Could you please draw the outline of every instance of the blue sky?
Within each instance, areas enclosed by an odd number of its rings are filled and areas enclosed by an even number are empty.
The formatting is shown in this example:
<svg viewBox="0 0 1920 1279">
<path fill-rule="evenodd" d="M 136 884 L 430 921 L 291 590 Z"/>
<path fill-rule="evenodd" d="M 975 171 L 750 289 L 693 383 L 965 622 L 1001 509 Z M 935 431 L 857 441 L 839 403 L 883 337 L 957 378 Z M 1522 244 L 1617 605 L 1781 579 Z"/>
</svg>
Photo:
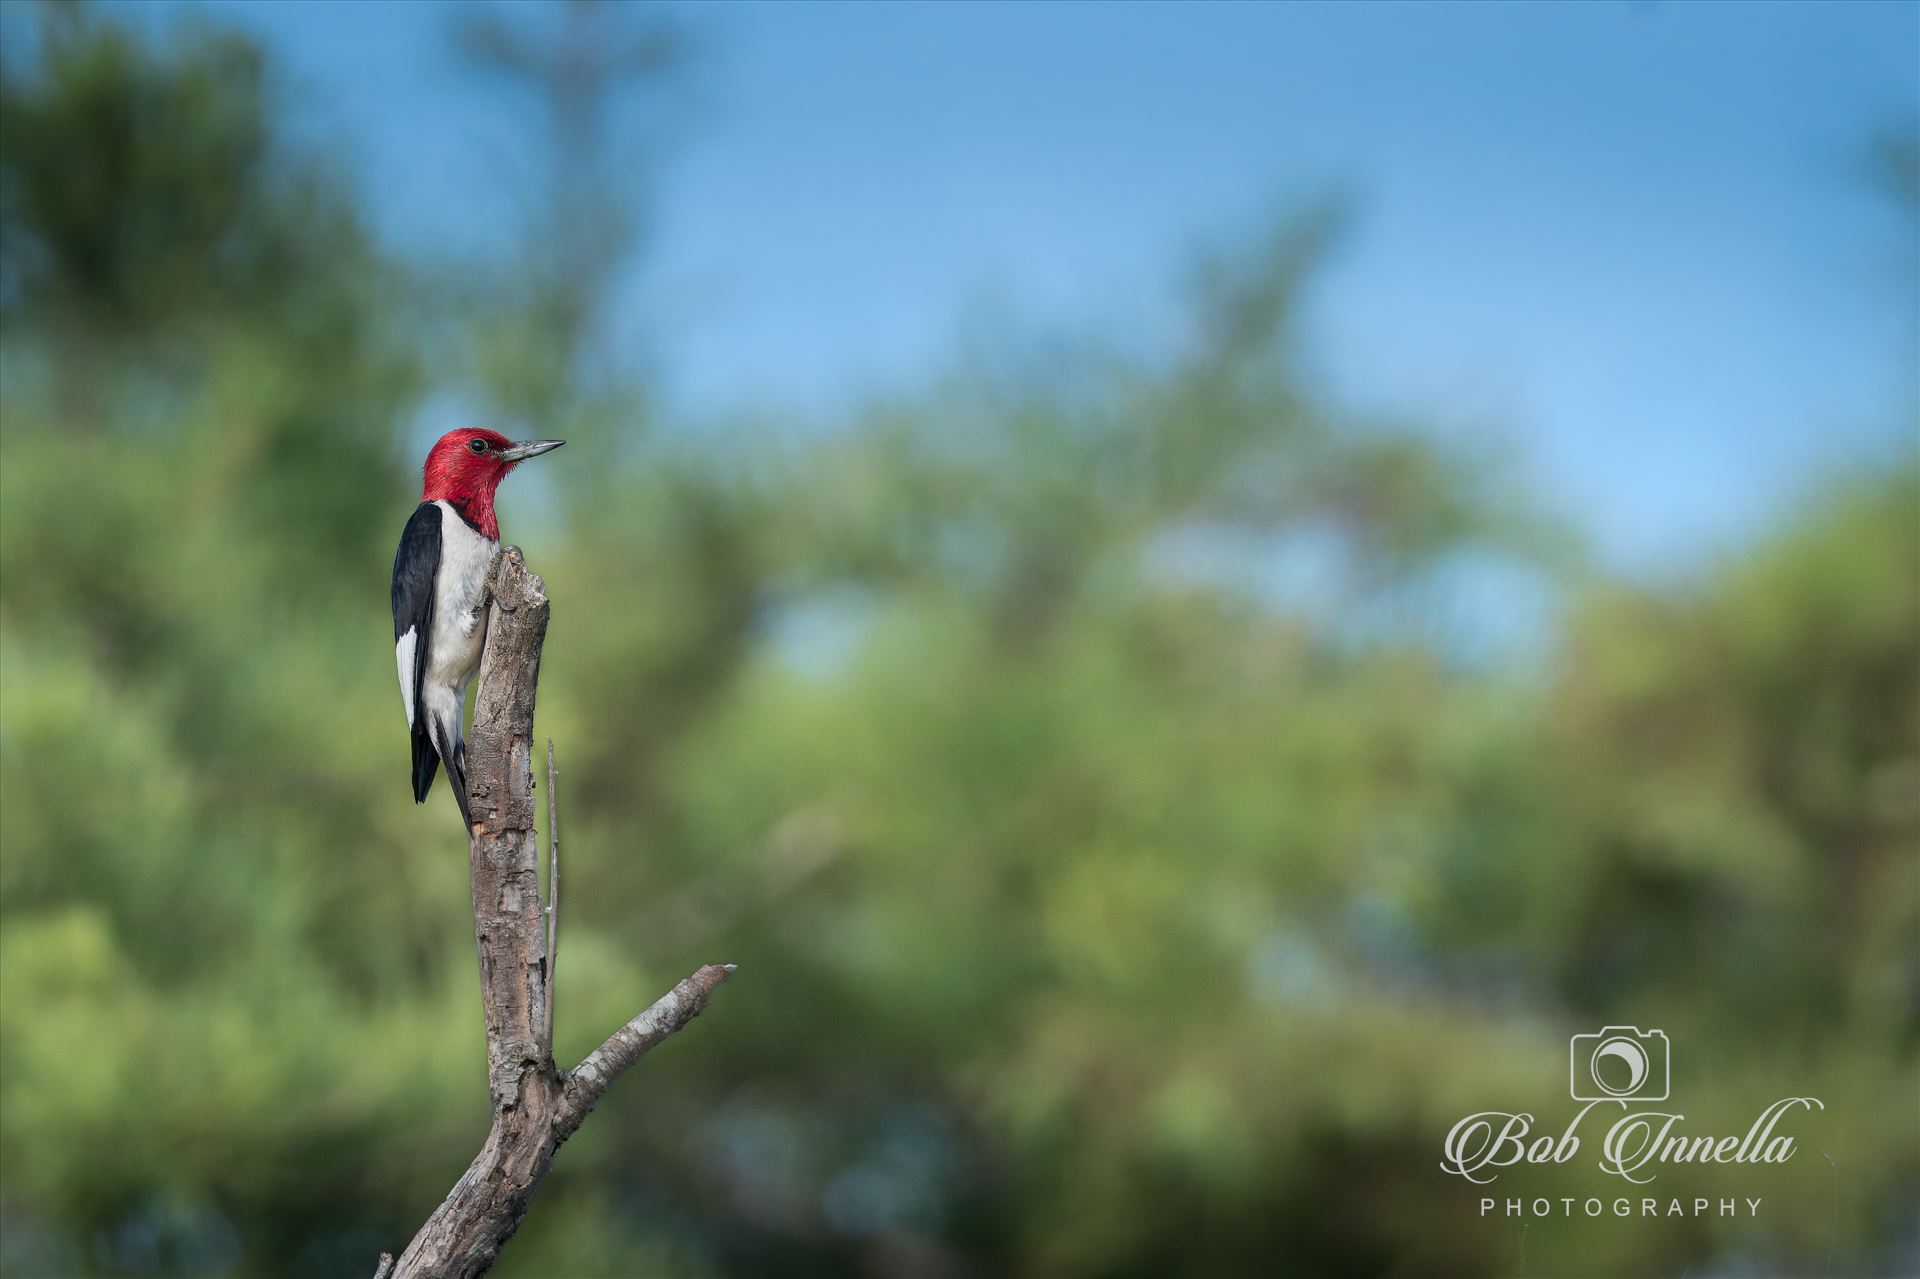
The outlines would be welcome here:
<svg viewBox="0 0 1920 1279">
<path fill-rule="evenodd" d="M 1313 300 L 1311 361 L 1330 389 L 1358 406 L 1494 434 L 1551 503 L 1575 515 L 1610 562 L 1655 575 L 1697 564 L 1749 534 L 1824 471 L 1913 451 L 1916 292 L 1897 214 L 1858 178 L 1862 148 L 1875 130 L 1920 118 L 1920 4 L 819 5 L 738 3 L 683 8 L 701 47 L 675 111 L 646 261 L 621 287 L 621 312 L 643 323 L 672 401 L 694 415 L 754 409 L 818 421 L 873 390 L 909 384 L 944 357 L 970 315 L 1092 331 L 1148 346 L 1168 339 L 1180 272 L 1198 243 L 1256 229 L 1278 207 L 1336 189 L 1352 196 L 1359 217 Z M 343 144 L 358 166 L 378 225 L 401 245 L 442 245 L 499 233 L 516 211 L 514 141 L 527 138 L 525 108 L 449 52 L 445 5 L 229 3 L 124 6 L 159 24 L 197 7 L 260 33 L 289 69 L 301 128 Z"/>
</svg>

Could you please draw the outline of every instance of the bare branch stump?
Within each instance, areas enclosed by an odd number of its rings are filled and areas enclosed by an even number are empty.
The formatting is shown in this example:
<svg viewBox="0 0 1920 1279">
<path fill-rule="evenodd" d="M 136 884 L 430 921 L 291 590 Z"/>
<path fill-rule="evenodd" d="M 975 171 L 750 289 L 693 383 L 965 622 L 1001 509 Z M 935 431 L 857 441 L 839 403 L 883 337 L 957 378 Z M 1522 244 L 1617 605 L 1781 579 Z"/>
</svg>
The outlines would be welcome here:
<svg viewBox="0 0 1920 1279">
<path fill-rule="evenodd" d="M 470 829 L 470 876 L 484 1011 L 492 1124 L 481 1152 L 397 1260 L 381 1257 L 379 1279 L 466 1279 L 486 1273 L 520 1222 L 559 1145 L 575 1131 L 614 1079 L 654 1046 L 699 1014 L 733 965 L 705 965 L 613 1034 L 572 1072 L 559 1071 L 552 1058 L 550 960 L 539 890 L 532 751 L 535 696 L 550 607 L 540 578 L 526 570 L 520 550 L 508 546 L 498 559 L 491 581 L 487 641 L 481 665 L 473 727 L 466 748 Z M 548 829 L 554 833 L 551 792 Z"/>
</svg>

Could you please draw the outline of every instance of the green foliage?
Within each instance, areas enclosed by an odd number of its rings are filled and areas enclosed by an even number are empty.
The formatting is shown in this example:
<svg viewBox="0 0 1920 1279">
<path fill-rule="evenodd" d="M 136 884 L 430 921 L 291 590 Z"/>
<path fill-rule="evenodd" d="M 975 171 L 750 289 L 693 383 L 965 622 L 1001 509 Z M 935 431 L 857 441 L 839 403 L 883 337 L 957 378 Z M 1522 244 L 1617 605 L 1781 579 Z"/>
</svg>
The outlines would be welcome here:
<svg viewBox="0 0 1920 1279">
<path fill-rule="evenodd" d="M 1437 1170 L 1446 1127 L 1474 1109 L 1561 1113 L 1568 1034 L 1623 1020 L 1667 1028 L 1688 1116 L 1721 1133 L 1792 1092 L 1828 1100 L 1792 1165 L 1667 1171 L 1665 1193 L 1768 1196 L 1760 1222 L 1556 1221 L 1526 1241 L 1533 1273 L 1808 1272 L 1837 1239 L 1836 1274 L 1898 1268 L 1920 1172 L 1910 1125 L 1915 1068 L 1920 552 L 1912 469 L 1852 479 L 1716 572 L 1663 590 L 1610 581 L 1575 588 L 1540 669 L 1461 662 L 1431 608 L 1464 556 L 1558 572 L 1557 541 L 1497 469 L 1402 424 L 1359 422 L 1316 397 L 1293 366 L 1295 299 L 1339 218 L 1323 212 L 1198 272 L 1189 343 L 1161 365 L 1016 340 L 828 434 L 639 431 L 640 391 L 587 367 L 578 336 L 604 272 L 554 270 L 531 303 L 510 265 L 451 299 L 473 396 L 573 444 L 505 493 L 505 519 L 556 600 L 540 713 L 560 746 L 569 840 L 558 1047 L 569 1060 L 699 961 L 742 965 L 709 1016 L 619 1086 L 565 1152 L 499 1273 L 522 1276 L 1480 1274 L 1514 1271 L 1520 1228 L 1476 1215 L 1477 1190 Z M 418 277 L 368 244 L 343 186 L 276 136 L 259 51 L 219 34 L 160 50 L 86 17 L 60 19 L 0 88 L 7 285 L 0 513 L 0 1273 L 284 1276 L 359 1273 L 405 1238 L 466 1164 L 484 1131 L 484 1078 L 462 860 L 450 800 L 411 805 L 381 597 L 392 542 L 414 499 L 400 444 L 427 357 L 395 299 Z M 1511 1174 L 1503 1193 L 1616 1195 L 1619 1184 L 1587 1168 Z"/>
</svg>

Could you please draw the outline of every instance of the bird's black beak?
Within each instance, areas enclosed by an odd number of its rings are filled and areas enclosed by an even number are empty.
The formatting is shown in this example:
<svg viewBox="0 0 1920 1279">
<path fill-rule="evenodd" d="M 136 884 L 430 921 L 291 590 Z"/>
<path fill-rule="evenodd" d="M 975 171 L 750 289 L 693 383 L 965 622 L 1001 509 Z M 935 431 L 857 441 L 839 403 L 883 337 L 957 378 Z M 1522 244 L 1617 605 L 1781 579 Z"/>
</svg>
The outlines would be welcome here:
<svg viewBox="0 0 1920 1279">
<path fill-rule="evenodd" d="M 561 446 L 566 441 L 556 439 L 521 442 L 511 445 L 499 451 L 497 456 L 500 460 L 512 463 L 532 458 L 551 451 Z"/>
</svg>

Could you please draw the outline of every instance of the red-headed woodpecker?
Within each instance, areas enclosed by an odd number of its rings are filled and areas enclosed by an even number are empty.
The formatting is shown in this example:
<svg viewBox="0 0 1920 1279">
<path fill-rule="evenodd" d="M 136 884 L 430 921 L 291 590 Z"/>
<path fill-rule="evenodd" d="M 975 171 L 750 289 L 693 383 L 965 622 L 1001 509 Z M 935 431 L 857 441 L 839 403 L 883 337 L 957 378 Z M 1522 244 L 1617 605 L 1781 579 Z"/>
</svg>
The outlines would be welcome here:
<svg viewBox="0 0 1920 1279">
<path fill-rule="evenodd" d="M 448 432 L 431 448 L 424 467 L 422 500 L 404 528 L 394 562 L 391 590 L 397 667 L 412 746 L 412 783 L 416 803 L 424 801 L 442 761 L 464 822 L 471 826 L 464 781 L 463 699 L 484 650 L 486 577 L 500 542 L 493 497 L 501 480 L 522 461 L 560 447 L 562 440 L 516 443 L 491 430 L 463 429 Z"/>
</svg>

